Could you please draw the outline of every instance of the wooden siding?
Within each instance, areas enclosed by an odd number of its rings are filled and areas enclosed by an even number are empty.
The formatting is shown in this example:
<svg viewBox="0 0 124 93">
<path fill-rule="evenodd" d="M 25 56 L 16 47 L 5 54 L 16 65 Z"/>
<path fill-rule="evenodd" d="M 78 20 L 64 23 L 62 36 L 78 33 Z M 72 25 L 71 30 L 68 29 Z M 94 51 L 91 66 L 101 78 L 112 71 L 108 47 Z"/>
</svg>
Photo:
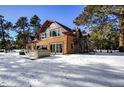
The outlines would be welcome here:
<svg viewBox="0 0 124 93">
<path fill-rule="evenodd" d="M 74 51 L 74 45 L 72 49 L 72 45 L 74 38 L 74 36 L 67 36 L 67 53 L 73 53 Z"/>
<path fill-rule="evenodd" d="M 64 44 L 63 49 L 63 54 L 67 54 L 68 52 L 67 48 L 68 50 L 67 45 L 67 36 L 57 36 L 59 37 L 55 37 L 47 38 L 42 40 L 37 43 L 37 46 L 42 45 L 47 45 L 47 48 L 50 49 L 50 44 L 55 43 L 63 43 Z"/>
<path fill-rule="evenodd" d="M 68 54 L 73 52 L 72 46 L 73 38 L 75 37 L 69 34 L 65 34 L 62 32 L 67 32 L 71 33 L 70 29 L 68 32 L 69 27 L 67 30 L 67 26 L 65 29 L 65 26 L 60 24 L 56 22 L 51 22 L 49 23 L 47 20 L 46 23 L 42 26 L 44 27 L 40 29 L 39 33 L 41 34 L 45 32 L 48 34 L 49 34 L 49 28 L 53 29 L 56 28 L 60 28 L 60 32 L 61 32 L 60 36 L 50 37 L 49 36 L 46 38 L 39 40 L 36 44 L 36 46 L 46 45 L 49 50 L 50 50 L 50 45 L 54 43 L 63 43 L 63 54 Z M 47 24 L 48 22 L 49 24 Z"/>
</svg>

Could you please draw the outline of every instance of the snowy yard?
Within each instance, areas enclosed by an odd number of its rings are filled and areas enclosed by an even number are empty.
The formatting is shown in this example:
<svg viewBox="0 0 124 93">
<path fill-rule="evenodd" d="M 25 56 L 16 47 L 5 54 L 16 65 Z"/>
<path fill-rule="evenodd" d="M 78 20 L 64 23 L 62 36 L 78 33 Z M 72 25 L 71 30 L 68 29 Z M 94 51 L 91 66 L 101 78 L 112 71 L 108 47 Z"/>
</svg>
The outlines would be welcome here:
<svg viewBox="0 0 124 93">
<path fill-rule="evenodd" d="M 123 86 L 124 88 L 124 58 L 123 54 L 119 56 L 120 55 L 81 55 L 77 54 L 67 55 L 59 55 L 48 57 L 42 58 L 35 60 L 31 60 L 24 56 L 21 56 L 16 53 L 11 53 L 3 54 L 5 53 L 0 53 L 0 86 L 18 86 L 25 87 L 36 86 L 40 87 L 45 86 L 45 87 L 52 86 L 54 87 L 59 86 L 70 87 L 97 86 L 112 86 L 110 87 L 118 86 L 116 87 Z"/>
</svg>

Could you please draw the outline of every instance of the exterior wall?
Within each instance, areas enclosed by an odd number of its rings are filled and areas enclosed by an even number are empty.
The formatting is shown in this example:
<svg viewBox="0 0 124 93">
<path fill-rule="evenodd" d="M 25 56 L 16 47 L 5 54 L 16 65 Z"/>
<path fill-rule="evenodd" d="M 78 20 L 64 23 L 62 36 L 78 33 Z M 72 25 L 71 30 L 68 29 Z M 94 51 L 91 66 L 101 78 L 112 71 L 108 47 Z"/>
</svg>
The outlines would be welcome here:
<svg viewBox="0 0 124 93">
<path fill-rule="evenodd" d="M 54 43 L 63 43 L 63 54 L 66 54 L 73 53 L 72 45 L 73 39 L 75 37 L 67 35 L 66 35 L 61 32 L 67 32 L 67 30 L 66 30 L 58 24 L 57 23 L 53 23 L 46 29 L 47 30 L 41 33 L 40 34 L 40 38 L 44 32 L 45 33 L 47 34 L 47 37 L 43 39 L 41 38 L 40 42 L 39 40 L 37 44 L 36 42 L 36 46 L 40 46 L 43 45 L 47 46 L 47 47 L 50 51 L 50 45 Z M 53 29 L 56 29 L 54 28 L 59 28 L 60 32 L 60 36 L 50 37 L 50 35 L 49 34 L 51 33 L 49 33 L 52 28 Z M 35 45 L 30 45 L 32 44 L 28 45 L 33 47 Z"/>
<path fill-rule="evenodd" d="M 71 44 L 72 40 L 73 40 L 71 36 L 64 35 L 62 32 L 68 32 L 66 30 L 59 25 L 55 23 L 53 23 L 50 25 L 51 26 L 47 28 L 45 32 L 46 32 L 48 37 L 44 39 L 40 39 L 42 40 L 38 42 L 37 45 L 37 46 L 42 45 L 47 45 L 47 48 L 50 49 L 50 44 L 55 43 L 63 43 L 63 54 L 67 54 L 72 52 L 71 49 Z M 52 37 L 51 37 L 48 35 L 50 30 L 50 29 L 54 29 L 55 28 L 59 28 L 60 32 L 60 36 Z"/>
<path fill-rule="evenodd" d="M 37 43 L 37 46 L 42 45 L 47 45 L 47 48 L 50 49 L 50 44 L 55 43 L 63 43 L 64 44 L 63 49 L 63 54 L 67 54 L 68 53 L 67 42 L 67 36 L 57 36 L 59 37 L 55 37 L 47 38 L 42 40 Z"/>
<path fill-rule="evenodd" d="M 73 46 L 74 36 L 67 36 L 67 53 L 74 53 L 74 46 L 75 48 L 74 44 Z"/>
</svg>

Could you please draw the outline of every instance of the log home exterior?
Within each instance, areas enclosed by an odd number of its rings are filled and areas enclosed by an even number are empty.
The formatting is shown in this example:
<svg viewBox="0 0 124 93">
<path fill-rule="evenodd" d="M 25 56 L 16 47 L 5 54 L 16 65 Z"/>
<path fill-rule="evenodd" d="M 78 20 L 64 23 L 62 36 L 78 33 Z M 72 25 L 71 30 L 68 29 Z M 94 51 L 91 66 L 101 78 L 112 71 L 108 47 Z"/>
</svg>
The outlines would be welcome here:
<svg viewBox="0 0 124 93">
<path fill-rule="evenodd" d="M 50 50 L 52 52 L 50 53 L 59 54 L 65 54 L 74 53 L 75 49 L 73 42 L 75 37 L 75 35 L 74 35 L 72 30 L 69 28 L 63 25 L 58 22 L 49 20 L 47 20 L 42 26 L 39 31 L 40 39 L 35 43 L 33 43 L 27 44 L 27 47 L 31 46 L 31 50 L 32 49 L 35 47 L 40 48 L 38 47 L 43 48 L 45 48 Z"/>
</svg>

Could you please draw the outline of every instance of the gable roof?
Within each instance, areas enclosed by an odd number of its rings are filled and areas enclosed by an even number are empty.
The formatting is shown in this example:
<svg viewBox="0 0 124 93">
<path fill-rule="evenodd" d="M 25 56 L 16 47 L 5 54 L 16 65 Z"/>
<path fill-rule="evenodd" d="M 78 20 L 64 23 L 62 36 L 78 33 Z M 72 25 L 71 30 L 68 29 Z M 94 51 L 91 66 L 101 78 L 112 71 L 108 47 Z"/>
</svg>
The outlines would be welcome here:
<svg viewBox="0 0 124 93">
<path fill-rule="evenodd" d="M 41 27 L 39 31 L 41 33 L 45 31 L 52 23 L 56 23 L 69 32 L 72 32 L 72 30 L 68 27 L 56 21 L 50 20 L 46 20 L 42 26 Z"/>
<path fill-rule="evenodd" d="M 56 21 L 57 25 L 58 24 L 66 30 L 72 32 L 72 31 L 73 30 L 68 27 Z"/>
</svg>

